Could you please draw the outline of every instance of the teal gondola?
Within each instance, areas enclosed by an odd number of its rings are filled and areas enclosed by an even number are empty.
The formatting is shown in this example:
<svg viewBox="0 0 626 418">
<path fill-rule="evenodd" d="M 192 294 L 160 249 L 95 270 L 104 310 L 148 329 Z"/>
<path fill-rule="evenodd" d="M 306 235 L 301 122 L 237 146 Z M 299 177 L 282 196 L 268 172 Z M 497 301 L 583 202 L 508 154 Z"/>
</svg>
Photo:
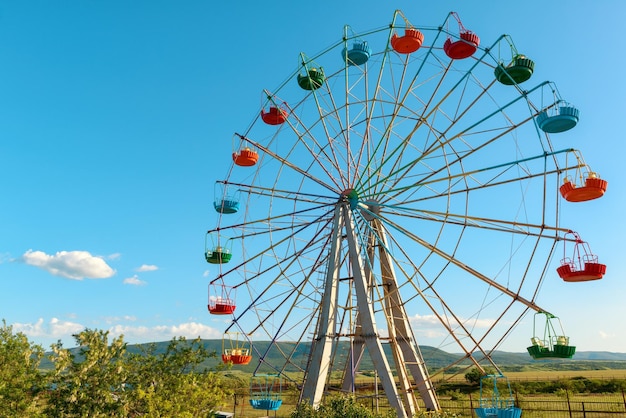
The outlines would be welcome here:
<svg viewBox="0 0 626 418">
<path fill-rule="evenodd" d="M 342 50 L 342 56 L 346 63 L 349 65 L 359 66 L 365 64 L 369 59 L 372 53 L 371 49 L 366 41 L 355 40 L 350 48 L 346 47 Z"/>
<path fill-rule="evenodd" d="M 545 110 L 539 113 L 536 118 L 537 123 L 540 129 L 547 133 L 559 133 L 567 131 L 575 127 L 579 121 L 580 111 L 575 107 L 565 102 L 561 102 L 551 110 Z"/>
<path fill-rule="evenodd" d="M 214 208 L 218 213 L 227 214 L 233 214 L 237 212 L 240 208 L 240 198 L 239 200 L 240 191 L 231 192 L 226 185 L 220 184 L 219 182 L 215 184 L 215 191 Z"/>
<path fill-rule="evenodd" d="M 474 409 L 478 418 L 520 418 L 522 413 L 521 408 L 515 406 L 515 401 L 513 397 L 511 388 L 507 378 L 501 374 L 497 375 L 486 375 L 480 378 L 480 396 L 479 407 Z"/>
<path fill-rule="evenodd" d="M 250 398 L 249 402 L 253 409 L 256 409 L 270 411 L 277 411 L 281 406 L 283 401 L 282 396 L 282 382 L 279 375 L 269 374 L 261 374 L 252 376 L 250 388 Z"/>
</svg>

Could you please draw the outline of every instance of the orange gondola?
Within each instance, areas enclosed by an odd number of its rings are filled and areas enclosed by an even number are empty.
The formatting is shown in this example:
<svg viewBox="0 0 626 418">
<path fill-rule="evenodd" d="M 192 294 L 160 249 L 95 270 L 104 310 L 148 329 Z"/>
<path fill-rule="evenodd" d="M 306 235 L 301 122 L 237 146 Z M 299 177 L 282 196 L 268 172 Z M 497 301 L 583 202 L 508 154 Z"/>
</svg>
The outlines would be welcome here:
<svg viewBox="0 0 626 418">
<path fill-rule="evenodd" d="M 257 151 L 254 150 L 249 142 L 242 136 L 236 133 L 233 137 L 233 150 L 232 157 L 235 165 L 245 167 L 250 167 L 256 165 L 259 159 L 259 155 Z"/>
<path fill-rule="evenodd" d="M 405 21 L 406 26 L 404 30 L 404 35 L 400 36 L 396 33 L 393 34 L 390 42 L 393 49 L 397 52 L 403 54 L 409 54 L 418 50 L 422 45 L 424 40 L 424 36 L 422 32 L 412 26 L 406 18 L 399 12 L 398 12 Z"/>
<path fill-rule="evenodd" d="M 570 177 L 564 177 L 564 184 L 560 186 L 560 193 L 568 202 L 580 202 L 587 201 L 599 198 L 603 196 L 607 189 L 608 185 L 607 181 L 599 178 L 598 174 L 594 172 L 589 172 L 582 175 L 583 185 L 577 186 Z"/>
<path fill-rule="evenodd" d="M 559 190 L 563 198 L 570 202 L 582 202 L 599 198 L 603 196 L 608 188 L 608 181 L 601 179 L 597 172 L 592 171 L 588 165 L 584 161 L 581 154 L 577 150 L 573 150 L 566 155 L 568 160 L 572 154 L 575 159 L 575 165 L 570 165 L 566 159 L 567 171 Z"/>
<path fill-rule="evenodd" d="M 561 265 L 557 269 L 558 276 L 567 282 L 579 282 L 597 280 L 602 278 L 606 272 L 606 265 L 598 262 L 598 257 L 592 253 L 587 243 L 581 239 L 577 232 L 570 231 L 566 235 L 573 235 L 574 247 L 572 258 L 565 256 L 561 261 Z M 564 254 L 566 250 L 564 243 Z M 565 244 L 568 240 L 564 240 Z"/>
<path fill-rule="evenodd" d="M 222 353 L 221 357 L 224 364 L 242 365 L 246 365 L 250 363 L 252 359 L 250 343 L 243 341 L 239 333 L 230 333 L 226 332 L 223 338 L 222 345 Z"/>
</svg>

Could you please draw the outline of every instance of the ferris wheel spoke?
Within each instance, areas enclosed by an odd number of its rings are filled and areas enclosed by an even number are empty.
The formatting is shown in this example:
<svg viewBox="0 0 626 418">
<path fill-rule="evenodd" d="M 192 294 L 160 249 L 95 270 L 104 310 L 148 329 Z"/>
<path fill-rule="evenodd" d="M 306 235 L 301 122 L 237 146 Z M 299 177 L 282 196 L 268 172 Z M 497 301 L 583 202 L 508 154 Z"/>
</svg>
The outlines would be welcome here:
<svg viewBox="0 0 626 418">
<path fill-rule="evenodd" d="M 331 196 L 329 195 L 324 195 L 309 193 L 298 190 L 284 190 L 243 183 L 232 182 L 224 180 L 216 182 L 224 185 L 238 187 L 242 191 L 260 196 L 270 196 L 274 198 L 282 198 L 291 200 L 295 199 L 311 203 L 318 203 L 320 199 L 323 200 L 336 200 L 336 195 Z"/>
<path fill-rule="evenodd" d="M 376 237 L 377 245 L 394 260 L 394 264 L 401 272 L 407 284 L 412 286 L 416 296 L 420 296 L 421 298 L 438 320 L 441 325 L 449 332 L 450 337 L 454 340 L 458 347 L 464 351 L 465 357 L 471 360 L 476 366 L 480 366 L 474 357 L 475 350 L 479 350 L 487 359 L 490 356 L 484 351 L 480 345 L 480 340 L 474 339 L 471 329 L 466 326 L 466 322 L 470 326 L 473 320 L 471 318 L 461 319 L 450 307 L 442 296 L 438 294 L 433 282 L 429 282 L 427 278 L 422 275 L 422 279 L 429 284 L 426 288 L 417 287 L 412 279 L 413 274 L 409 273 L 393 255 L 389 248 L 385 245 L 384 241 L 374 229 L 368 227 L 370 233 Z M 463 336 L 471 341 L 472 348 L 469 348 L 458 336 L 460 330 Z M 413 264 L 411 266 L 413 271 L 420 275 L 419 268 Z M 398 245 L 398 246 L 408 261 L 411 257 Z M 437 303 L 441 305 L 442 309 L 437 309 L 431 300 L 434 299 Z M 380 300 L 391 297 L 390 295 L 379 295 Z M 427 296 L 424 290 L 428 291 L 431 294 Z M 490 330 L 485 333 L 484 339 L 490 331 Z M 395 241 L 395 237 L 391 236 L 391 240 Z M 395 292 L 400 292 L 400 287 Z M 513 299 L 510 304 L 514 303 Z"/>
<path fill-rule="evenodd" d="M 327 237 L 322 234 L 325 225 L 332 221 L 329 219 L 322 223 L 324 215 L 317 219 L 321 223 L 321 226 L 311 239 L 299 250 L 286 257 L 281 258 L 273 264 L 265 265 L 263 269 L 258 270 L 251 276 L 246 278 L 233 286 L 233 288 L 237 288 L 255 280 L 264 275 L 276 270 L 283 271 L 287 269 L 280 269 L 280 265 L 284 263 L 289 266 L 298 261 L 298 257 L 303 256 L 308 251 L 315 252 L 315 248 L 319 248 L 319 254 Z M 308 222 L 294 230 L 291 226 L 283 229 L 288 232 L 286 236 L 270 245 L 266 248 L 249 257 L 229 270 L 219 274 L 210 284 L 223 280 L 227 277 L 236 274 L 238 270 L 257 262 L 262 259 L 275 248 L 279 247 L 290 242 L 291 238 L 294 234 L 303 233 L 306 229 L 315 227 L 318 222 Z M 257 302 L 264 293 L 270 290 L 268 286 L 254 302 Z M 277 275 L 273 282 L 274 284 L 283 276 Z M 265 230 L 265 234 L 271 233 L 271 230 Z M 250 305 L 247 309 L 251 309 L 254 305 Z"/>
<path fill-rule="evenodd" d="M 512 106 L 522 99 L 521 96 L 515 98 L 478 121 L 450 137 L 446 138 L 446 131 L 441 133 L 437 141 L 433 141 L 431 145 L 423 150 L 418 157 L 397 169 L 384 178 L 385 180 L 392 179 L 398 181 L 403 178 L 405 174 L 411 171 L 421 161 L 441 150 L 446 146 L 450 146 L 453 141 L 460 140 L 465 136 L 475 135 L 481 131 L 475 131 L 477 127 L 491 119 L 495 116 L 503 113 L 508 108 Z M 497 140 L 501 139 L 524 124 L 534 119 L 532 115 L 517 123 L 513 123 L 509 121 L 510 125 L 502 127 L 496 135 L 491 138 L 487 138 L 482 141 L 479 146 L 469 148 L 462 153 L 458 155 L 457 159 L 450 162 L 450 165 L 457 163 L 470 156 L 476 152 L 488 146 Z M 542 83 L 528 92 L 529 93 L 543 87 L 547 83 Z M 437 171 L 431 174 L 432 175 L 445 169 L 448 165 L 448 163 Z M 476 99 L 467 110 L 476 104 Z M 457 122 L 453 122 L 448 129 L 452 127 Z M 465 140 L 464 144 L 469 145 Z"/>
<path fill-rule="evenodd" d="M 416 295 L 420 295 L 422 299 L 436 317 L 440 323 L 447 331 L 458 347 L 462 349 L 465 354 L 463 358 L 459 360 L 470 359 L 475 365 L 480 367 L 475 355 L 477 349 L 494 367 L 497 367 L 491 358 L 490 353 L 483 350 L 481 344 L 495 328 L 505 314 L 515 304 L 515 299 L 511 299 L 500 315 L 500 316 L 494 319 L 490 327 L 477 339 L 473 338 L 474 333 L 472 329 L 477 321 L 482 308 L 468 318 L 460 318 L 449 305 L 445 302 L 445 298 L 438 293 L 435 285 L 420 273 L 418 267 L 413 265 L 417 272 L 428 285 L 424 290 L 428 290 L 431 295 L 426 295 L 420 287 L 416 286 L 414 282 L 411 278 L 412 275 L 402 268 L 400 263 L 396 262 L 406 279 L 414 288 Z M 494 350 L 505 337 L 514 328 L 513 324 L 504 334 L 498 343 L 492 350 Z M 441 310 L 436 308 L 430 299 L 434 299 L 442 308 Z M 459 334 L 470 341 L 469 345 L 465 344 Z M 516 322 L 520 320 L 525 311 L 518 318 Z M 404 253 L 408 260 L 408 254 Z"/>
<path fill-rule="evenodd" d="M 313 127 L 309 126 L 296 115 L 293 115 L 294 121 L 288 120 L 289 125 L 294 134 L 296 139 L 308 152 L 313 159 L 318 162 L 320 169 L 324 171 L 328 178 L 332 179 L 336 189 L 342 189 L 345 182 L 342 172 L 341 167 L 336 155 L 336 151 L 331 142 L 323 144 L 318 141 L 316 136 L 312 131 Z M 338 182 L 334 178 L 333 172 L 341 176 Z M 327 131 L 327 139 L 331 138 L 330 133 Z M 303 126 L 304 130 L 299 129 L 299 126 Z M 324 129 L 328 129 L 325 125 Z M 328 164 L 323 163 L 328 161 Z"/>
<path fill-rule="evenodd" d="M 297 173 L 309 179 L 323 187 L 329 191 L 333 191 L 337 192 L 337 189 L 329 185 L 320 179 L 313 176 L 305 170 L 302 169 L 281 156 L 280 156 L 269 149 L 256 142 L 255 142 L 248 138 L 238 134 L 237 135 L 243 140 L 247 141 L 255 147 L 261 150 L 265 153 L 271 156 L 271 157 L 285 166 L 293 170 Z"/>
<path fill-rule="evenodd" d="M 420 115 L 416 114 L 415 117 L 416 121 L 415 125 L 403 140 L 399 147 L 405 148 L 408 147 L 415 132 L 423 125 L 427 125 L 426 121 L 432 118 L 436 112 L 439 113 L 443 102 L 458 88 L 462 86 L 462 83 L 466 77 L 469 77 L 469 72 L 464 76 L 442 97 L 438 103 L 429 108 L 430 105 L 441 85 L 449 68 L 450 62 L 444 70 L 443 75 L 439 81 L 437 86 L 430 101 L 423 104 L 424 107 Z M 446 131 L 441 132 L 441 137 L 445 137 L 446 133 L 462 118 L 462 116 L 469 112 L 472 108 L 487 91 L 494 84 L 493 80 L 488 86 L 482 88 L 477 96 L 467 108 L 452 120 Z M 388 161 L 393 161 L 394 166 L 391 171 L 396 171 L 395 166 L 402 159 L 398 158 L 393 158 L 398 150 L 396 150 L 387 157 L 382 159 L 378 169 L 385 167 Z M 405 171 L 410 165 L 400 169 L 397 171 Z M 393 123 L 393 119 L 388 126 L 391 130 Z M 372 172 L 369 177 L 379 174 L 376 172 Z M 415 87 L 407 90 L 407 94 L 411 92 Z M 367 183 L 369 178 L 362 182 Z M 429 150 L 425 148 L 425 153 Z"/>
<path fill-rule="evenodd" d="M 480 217 L 463 214 L 457 214 L 449 212 L 440 212 L 391 206 L 390 209 L 396 209 L 392 214 L 402 217 L 459 226 L 484 229 L 488 229 L 494 231 L 514 234 L 518 234 L 531 237 L 545 238 L 554 239 L 555 232 L 566 233 L 569 229 L 553 226 L 521 222 L 514 220 L 513 221 L 502 219 Z M 381 206 L 382 209 L 388 206 Z"/>
<path fill-rule="evenodd" d="M 272 216 L 268 218 L 260 218 L 241 223 L 216 228 L 207 232 L 209 234 L 223 231 L 242 230 L 249 236 L 267 234 L 274 232 L 286 230 L 291 230 L 299 232 L 301 228 L 306 228 L 316 223 L 321 221 L 332 213 L 333 208 L 329 208 L 327 204 L 320 205 L 291 212 L 287 212 Z M 315 218 L 309 218 L 298 223 L 294 223 L 293 220 L 307 213 L 317 211 L 325 208 L 329 209 L 321 215 L 311 215 Z M 284 226 L 278 226 L 284 223 Z M 290 220 L 287 223 L 286 219 Z"/>
<path fill-rule="evenodd" d="M 544 311 L 533 302 L 524 298 L 518 294 L 462 262 L 452 255 L 447 253 L 425 241 L 412 232 L 403 227 L 397 223 L 387 220 L 389 225 L 433 253 L 470 274 L 474 277 L 484 282 L 513 299 L 519 301 L 525 305 L 537 311 Z"/>
<path fill-rule="evenodd" d="M 453 137 L 441 142 L 437 148 L 431 148 L 389 174 L 372 183 L 368 188 L 364 190 L 365 194 L 375 186 L 386 185 L 389 189 L 393 190 L 414 168 L 437 150 L 443 151 L 443 147 L 450 144 L 453 140 L 462 138 L 460 133 Z M 455 153 L 451 155 L 457 155 L 453 160 L 447 161 L 445 165 L 442 164 L 441 167 L 423 175 L 422 179 L 417 179 L 414 184 L 421 184 L 432 178 L 436 175 L 448 170 L 451 166 L 455 166 L 477 153 L 496 141 L 505 138 L 506 134 L 511 132 L 523 124 L 533 120 L 529 117 L 524 120 L 518 125 L 510 126 L 490 139 L 487 139 L 478 146 L 466 150 L 462 153 Z M 532 159 L 547 157 L 543 155 L 535 157 L 530 159 L 517 161 L 475 171 L 475 173 L 487 171 L 497 168 L 507 167 L 507 165 L 514 166 Z M 449 176 L 443 176 L 439 181 L 449 179 Z M 455 176 L 467 176 L 464 172 Z"/>
</svg>

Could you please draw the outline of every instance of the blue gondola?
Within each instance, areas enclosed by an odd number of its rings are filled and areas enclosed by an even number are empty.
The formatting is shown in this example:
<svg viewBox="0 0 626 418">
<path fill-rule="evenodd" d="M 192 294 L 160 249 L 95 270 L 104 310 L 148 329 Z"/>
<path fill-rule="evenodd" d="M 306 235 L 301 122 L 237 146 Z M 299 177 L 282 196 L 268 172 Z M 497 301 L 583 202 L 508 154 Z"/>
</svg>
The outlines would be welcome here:
<svg viewBox="0 0 626 418">
<path fill-rule="evenodd" d="M 357 41 L 359 40 L 353 42 L 351 48 L 345 47 L 342 51 L 343 60 L 344 59 L 348 65 L 354 65 L 359 66 L 365 64 L 371 56 L 372 51 L 371 49 L 366 41 Z"/>
<path fill-rule="evenodd" d="M 215 193 L 214 206 L 215 210 L 219 213 L 227 214 L 231 214 L 235 213 L 239 210 L 240 206 L 239 195 L 240 194 L 239 190 L 235 191 L 234 193 L 228 190 L 226 186 L 216 182 L 215 189 Z"/>
<path fill-rule="evenodd" d="M 552 110 L 545 110 L 539 113 L 536 118 L 537 123 L 540 129 L 547 133 L 559 133 L 564 132 L 573 128 L 576 126 L 579 120 L 580 112 L 576 107 L 565 102 L 561 101 Z"/>
<path fill-rule="evenodd" d="M 520 418 L 522 413 L 521 408 L 516 407 L 508 379 L 501 374 L 497 375 L 486 375 L 480 378 L 480 396 L 479 407 L 475 409 L 476 415 L 480 418 Z"/>
<path fill-rule="evenodd" d="M 282 404 L 282 382 L 279 375 L 269 374 L 262 374 L 258 375 L 254 375 L 251 380 L 250 391 L 250 405 L 255 409 L 270 411 L 278 410 Z"/>
</svg>

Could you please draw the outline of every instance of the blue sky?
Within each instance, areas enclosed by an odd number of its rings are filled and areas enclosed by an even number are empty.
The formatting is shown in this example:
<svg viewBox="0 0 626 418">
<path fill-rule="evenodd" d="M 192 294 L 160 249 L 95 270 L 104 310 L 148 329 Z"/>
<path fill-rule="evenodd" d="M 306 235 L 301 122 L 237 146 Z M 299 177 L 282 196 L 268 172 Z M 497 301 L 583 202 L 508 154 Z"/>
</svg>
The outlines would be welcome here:
<svg viewBox="0 0 626 418">
<path fill-rule="evenodd" d="M 481 1 L 372 1 L 316 2 L 314 7 L 289 1 L 227 3 L 206 1 L 50 1 L 6 1 L 0 4 L 0 166 L 2 193 L 0 204 L 0 317 L 44 347 L 59 340 L 72 347 L 72 334 L 86 328 L 107 329 L 131 343 L 168 340 L 176 336 L 220 338 L 226 324 L 207 315 L 207 284 L 212 274 L 203 256 L 205 232 L 214 227 L 218 217 L 212 207 L 215 180 L 223 177 L 230 165 L 233 133 L 244 130 L 260 109 L 260 91 L 277 87 L 297 66 L 299 52 L 317 53 L 341 38 L 344 24 L 362 31 L 387 25 L 398 8 L 416 25 L 439 26 L 450 11 L 457 11 L 465 25 L 489 45 L 501 34 L 511 34 L 517 47 L 536 61 L 535 77 L 555 81 L 561 93 L 581 110 L 581 121 L 563 142 L 582 151 L 588 164 L 610 183 L 604 198 L 566 208 L 562 216 L 568 225 L 573 225 L 609 269 L 603 280 L 589 283 L 563 283 L 554 274 L 539 300 L 557 313 L 579 349 L 626 352 L 624 285 L 620 260 L 626 231 L 623 220 L 625 189 L 621 181 L 625 146 L 621 127 L 626 89 L 619 76 L 626 60 L 619 50 L 626 3 L 611 1 L 529 1 L 524 4 Z M 512 351 L 524 351 L 529 335 L 518 330 L 502 348 Z"/>
</svg>

